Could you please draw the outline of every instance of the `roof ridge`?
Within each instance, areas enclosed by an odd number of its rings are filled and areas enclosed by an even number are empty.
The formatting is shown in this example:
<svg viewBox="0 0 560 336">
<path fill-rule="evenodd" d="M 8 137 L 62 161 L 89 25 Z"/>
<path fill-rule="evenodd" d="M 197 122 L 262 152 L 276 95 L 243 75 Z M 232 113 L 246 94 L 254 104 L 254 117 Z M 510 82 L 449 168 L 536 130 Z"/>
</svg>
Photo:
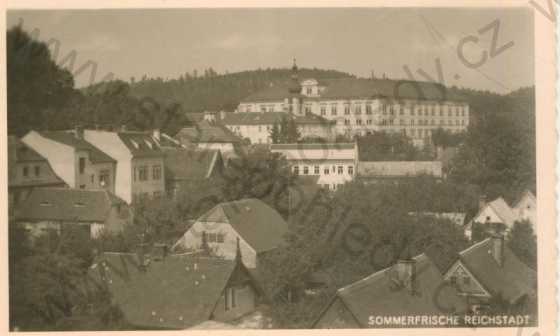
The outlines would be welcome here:
<svg viewBox="0 0 560 336">
<path fill-rule="evenodd" d="M 462 256 L 466 254 L 466 253 L 470 253 L 473 249 L 477 248 L 482 245 L 484 244 L 482 243 L 486 243 L 491 239 L 490 237 L 483 240 L 472 245 L 460 252 L 459 253 L 460 256 Z"/>
</svg>

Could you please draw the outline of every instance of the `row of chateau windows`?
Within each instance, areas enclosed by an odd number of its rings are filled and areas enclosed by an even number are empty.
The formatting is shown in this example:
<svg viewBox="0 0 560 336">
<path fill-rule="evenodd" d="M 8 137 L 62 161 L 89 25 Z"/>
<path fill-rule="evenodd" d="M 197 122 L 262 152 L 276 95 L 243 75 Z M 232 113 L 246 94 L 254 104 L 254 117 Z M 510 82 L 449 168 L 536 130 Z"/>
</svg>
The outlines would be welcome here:
<svg viewBox="0 0 560 336">
<path fill-rule="evenodd" d="M 400 119 L 396 120 L 392 119 L 384 119 L 376 124 L 385 126 L 387 125 L 391 125 L 395 124 L 395 120 L 397 125 L 407 125 L 406 120 Z M 458 126 L 463 126 L 466 124 L 464 119 L 459 120 L 447 120 L 447 122 L 444 120 L 439 120 L 439 125 Z M 410 125 L 419 125 L 421 126 L 438 125 L 437 120 L 431 119 L 433 120 L 418 120 L 416 124 L 415 120 L 410 120 Z M 362 125 L 364 124 L 362 119 L 356 119 L 355 122 L 356 125 Z M 351 119 L 344 119 L 344 125 L 351 125 Z M 366 125 L 372 125 L 372 120 L 368 118 L 365 122 Z"/>
<path fill-rule="evenodd" d="M 410 111 L 410 115 L 413 116 L 417 114 L 419 116 L 438 116 L 442 117 L 446 115 L 450 117 L 455 116 L 457 117 L 466 115 L 466 108 L 460 107 L 452 107 L 446 113 L 441 109 L 438 111 L 430 106 L 427 108 L 416 108 Z M 381 107 L 382 115 L 406 115 L 405 110 L 397 107 L 387 106 L 386 105 Z M 330 115 L 333 116 L 338 115 L 338 111 L 337 106 L 330 106 Z M 323 117 L 327 115 L 327 106 L 323 104 L 320 108 L 320 113 Z M 356 105 L 353 110 L 356 115 L 362 114 L 362 106 Z M 372 106 L 366 104 L 365 114 L 369 115 L 373 114 Z M 347 104 L 344 108 L 344 115 L 351 115 L 351 108 Z M 307 105 L 303 108 L 306 113 L 311 113 L 312 111 L 311 106 Z"/>
<path fill-rule="evenodd" d="M 332 165 L 332 169 L 328 166 L 323 166 L 323 175 L 329 175 L 332 171 L 332 174 L 336 174 L 340 175 L 344 174 L 344 166 L 341 165 L 337 166 Z M 306 175 L 320 175 L 320 166 L 302 166 L 301 174 Z M 354 175 L 354 165 L 347 165 L 347 175 Z M 300 166 L 296 165 L 292 167 L 295 175 L 300 175 Z"/>
</svg>

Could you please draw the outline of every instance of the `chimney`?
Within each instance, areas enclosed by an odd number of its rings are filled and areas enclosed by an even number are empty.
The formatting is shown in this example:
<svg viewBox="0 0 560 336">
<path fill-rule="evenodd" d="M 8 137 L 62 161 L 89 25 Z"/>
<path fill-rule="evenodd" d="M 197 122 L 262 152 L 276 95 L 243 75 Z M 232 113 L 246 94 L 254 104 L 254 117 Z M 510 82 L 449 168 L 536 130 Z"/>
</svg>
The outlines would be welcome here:
<svg viewBox="0 0 560 336">
<path fill-rule="evenodd" d="M 152 133 L 154 139 L 155 138 L 158 142 L 160 139 L 161 134 L 160 129 L 156 128 L 155 128 Z"/>
<path fill-rule="evenodd" d="M 494 259 L 499 266 L 500 267 L 504 266 L 503 265 L 504 257 L 504 238 L 503 234 L 493 234 L 490 239 L 491 239 L 491 254 Z"/>
<path fill-rule="evenodd" d="M 400 282 L 410 291 L 412 292 L 415 290 L 416 272 L 416 261 L 410 257 L 406 259 L 399 259 L 396 264 L 395 268 L 397 279 Z"/>
<path fill-rule="evenodd" d="M 77 139 L 83 139 L 84 137 L 84 130 L 82 126 L 78 125 L 76 125 L 74 130 L 74 134 Z"/>
<path fill-rule="evenodd" d="M 121 124 L 121 129 L 119 129 L 123 132 L 127 131 L 127 126 L 123 124 L 122 126 Z"/>
<path fill-rule="evenodd" d="M 164 260 L 168 253 L 168 246 L 165 244 L 154 244 L 152 251 L 152 253 L 154 261 L 159 261 Z"/>
<path fill-rule="evenodd" d="M 481 195 L 479 198 L 479 204 L 478 202 L 479 211 L 480 211 L 485 207 L 487 203 L 487 199 L 486 195 Z"/>
<path fill-rule="evenodd" d="M 225 119 L 225 116 L 226 112 L 222 110 L 222 111 L 219 112 L 220 121 L 221 120 Z"/>
</svg>

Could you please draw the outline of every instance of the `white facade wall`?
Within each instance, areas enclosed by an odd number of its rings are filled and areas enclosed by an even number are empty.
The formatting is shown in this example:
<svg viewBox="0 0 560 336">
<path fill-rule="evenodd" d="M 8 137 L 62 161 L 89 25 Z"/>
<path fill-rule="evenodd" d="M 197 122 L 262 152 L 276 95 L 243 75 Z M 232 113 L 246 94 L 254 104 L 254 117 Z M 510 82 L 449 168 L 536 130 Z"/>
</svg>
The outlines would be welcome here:
<svg viewBox="0 0 560 336">
<path fill-rule="evenodd" d="M 234 147 L 233 143 L 227 143 L 205 142 L 199 142 L 197 145 L 197 149 L 204 150 L 217 150 L 221 152 L 222 154 L 226 153 L 230 153 L 234 152 Z"/>
<path fill-rule="evenodd" d="M 48 160 L 49 163 L 56 174 L 69 186 L 73 188 L 77 188 L 76 173 L 77 168 L 74 163 L 75 157 L 75 151 L 73 147 L 42 137 L 38 132 L 30 131 L 20 140 L 24 143 L 39 153 Z"/>
<path fill-rule="evenodd" d="M 249 268 L 256 268 L 257 264 L 257 256 L 256 252 L 234 229 L 229 223 L 207 222 L 196 221 L 191 227 L 173 247 L 174 250 L 183 249 L 187 249 L 197 250 L 201 248 L 202 244 L 202 238 L 203 232 L 210 233 L 219 233 L 224 235 L 224 243 L 207 242 L 215 255 L 222 257 L 228 260 L 234 260 L 237 252 L 237 238 L 239 238 L 242 260 L 245 266 Z"/>
<path fill-rule="evenodd" d="M 132 159 L 132 155 L 126 146 L 122 142 L 116 133 L 107 131 L 85 130 L 84 135 L 85 140 L 89 142 L 104 152 L 117 161 L 115 183 L 115 194 L 129 204 L 132 202 L 132 175 L 131 177 L 132 167 L 131 163 Z"/>
</svg>

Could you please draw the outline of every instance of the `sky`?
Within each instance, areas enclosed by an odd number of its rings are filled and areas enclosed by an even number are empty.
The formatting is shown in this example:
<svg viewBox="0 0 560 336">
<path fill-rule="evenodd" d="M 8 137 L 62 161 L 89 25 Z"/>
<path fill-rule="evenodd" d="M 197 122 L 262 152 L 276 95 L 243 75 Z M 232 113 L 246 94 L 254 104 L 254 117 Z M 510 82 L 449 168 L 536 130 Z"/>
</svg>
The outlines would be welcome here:
<svg viewBox="0 0 560 336">
<path fill-rule="evenodd" d="M 534 48 L 533 15 L 529 9 L 508 9 L 378 8 L 287 8 L 283 9 L 174 9 L 58 10 L 8 11 L 8 28 L 20 23 L 27 32 L 35 31 L 37 38 L 43 41 L 57 41 L 59 45 L 58 56 L 55 52 L 55 43 L 49 44 L 58 64 L 73 51 L 76 56 L 74 67 L 76 87 L 81 87 L 100 80 L 109 73 L 120 79 L 140 78 L 144 75 L 171 79 L 196 69 L 200 72 L 209 67 L 220 73 L 266 68 L 290 67 L 295 57 L 299 67 L 331 69 L 347 72 L 362 77 L 368 77 L 373 73 L 380 78 L 384 73 L 388 78 L 431 80 L 450 85 L 504 93 L 534 84 Z M 91 67 L 77 74 L 78 69 L 89 61 L 94 62 L 98 68 L 93 79 Z"/>
</svg>

